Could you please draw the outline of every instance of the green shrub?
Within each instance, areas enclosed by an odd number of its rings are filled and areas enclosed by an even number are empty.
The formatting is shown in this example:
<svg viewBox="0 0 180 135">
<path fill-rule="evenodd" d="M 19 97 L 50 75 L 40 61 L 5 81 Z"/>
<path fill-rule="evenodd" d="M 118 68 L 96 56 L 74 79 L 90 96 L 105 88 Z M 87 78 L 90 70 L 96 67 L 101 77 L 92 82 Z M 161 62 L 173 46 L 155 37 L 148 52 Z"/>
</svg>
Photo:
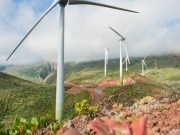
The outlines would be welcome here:
<svg viewBox="0 0 180 135">
<path fill-rule="evenodd" d="M 99 106 L 89 106 L 91 105 L 87 102 L 89 101 L 85 99 L 81 102 L 77 102 L 75 105 L 75 112 L 79 115 L 86 115 L 91 116 L 95 113 L 99 111 Z"/>
<path fill-rule="evenodd" d="M 0 122 L 0 135 L 30 135 L 36 133 L 37 131 L 38 130 L 42 128 L 47 127 L 49 126 L 52 131 L 52 132 L 56 133 L 56 131 L 62 127 L 62 124 L 58 124 L 55 119 L 52 119 L 54 118 L 50 115 L 48 114 L 46 115 L 39 117 L 41 118 L 34 117 L 30 120 L 29 121 L 23 118 L 15 118 L 13 122 L 13 125 L 11 129 L 7 129 L 6 131 L 2 130 L 1 129 L 5 126 L 1 123 Z"/>
<path fill-rule="evenodd" d="M 63 123 L 60 123 L 54 122 L 50 124 L 50 128 L 54 134 L 61 128 L 63 127 Z"/>
</svg>

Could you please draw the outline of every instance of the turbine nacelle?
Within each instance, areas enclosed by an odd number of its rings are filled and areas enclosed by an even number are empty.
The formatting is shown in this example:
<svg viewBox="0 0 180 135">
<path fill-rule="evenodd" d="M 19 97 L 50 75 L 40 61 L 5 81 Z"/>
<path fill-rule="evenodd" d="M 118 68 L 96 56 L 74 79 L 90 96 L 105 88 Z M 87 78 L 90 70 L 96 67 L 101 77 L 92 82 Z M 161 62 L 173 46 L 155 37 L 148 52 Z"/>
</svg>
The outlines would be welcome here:
<svg viewBox="0 0 180 135">
<path fill-rule="evenodd" d="M 107 52 L 110 50 L 107 48 L 105 48 L 104 51 Z"/>
<path fill-rule="evenodd" d="M 124 38 L 119 39 L 119 41 L 125 41 L 126 39 L 126 37 L 122 37 Z"/>
<path fill-rule="evenodd" d="M 147 70 L 147 66 L 145 62 L 145 59 L 144 59 L 142 60 L 141 60 L 143 65 L 146 67 Z"/>
<path fill-rule="evenodd" d="M 126 42 L 126 35 L 128 31 L 129 27 L 127 27 L 126 32 L 123 34 L 125 35 L 123 35 L 119 33 L 115 30 L 113 28 L 109 27 L 111 30 L 121 37 L 122 38 L 118 40 L 121 42 L 124 42 L 123 46 L 124 44 L 124 47 L 126 54 L 127 59 L 129 64 L 130 64 L 130 62 L 127 50 L 125 43 L 126 44 L 125 40 Z"/>
<path fill-rule="evenodd" d="M 65 7 L 67 5 L 68 1 L 69 0 L 54 0 L 54 2 L 59 1 L 59 5 L 63 7 Z"/>
</svg>

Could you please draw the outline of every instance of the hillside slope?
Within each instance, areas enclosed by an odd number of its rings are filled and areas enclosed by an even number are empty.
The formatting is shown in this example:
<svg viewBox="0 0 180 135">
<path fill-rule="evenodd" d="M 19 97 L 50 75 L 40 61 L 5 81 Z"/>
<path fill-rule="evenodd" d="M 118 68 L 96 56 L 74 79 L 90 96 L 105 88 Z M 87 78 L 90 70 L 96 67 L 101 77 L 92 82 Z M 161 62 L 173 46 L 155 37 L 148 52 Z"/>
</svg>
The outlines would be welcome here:
<svg viewBox="0 0 180 135">
<path fill-rule="evenodd" d="M 39 85 L 10 75 L 5 74 L 0 72 L 0 118 L 4 123 L 11 121 L 16 117 L 24 117 L 29 118 L 35 115 L 38 116 L 49 113 L 50 114 L 54 114 L 55 94 L 55 88 L 43 85 Z"/>
<path fill-rule="evenodd" d="M 16 76 L 20 78 L 34 82 L 39 83 L 41 82 L 42 83 L 45 78 L 50 74 L 56 71 L 56 65 L 55 63 L 47 62 L 41 62 L 39 63 L 32 64 L 30 65 L 14 66 L 10 68 L 5 69 L 3 72 L 7 73 L 11 75 Z"/>
<path fill-rule="evenodd" d="M 23 117 L 29 119 L 36 116 L 37 117 L 47 114 L 51 114 L 53 117 L 55 114 L 55 94 L 56 90 L 55 86 L 50 86 L 42 84 L 39 84 L 28 81 L 3 73 L 0 72 L 0 121 L 9 126 L 12 122 L 14 118 L 19 117 Z M 86 97 L 90 102 L 90 96 L 88 92 L 82 92 L 76 95 L 65 94 L 65 102 L 64 115 L 65 119 L 73 117 L 75 114 L 74 107 L 75 103 L 82 100 Z"/>
</svg>

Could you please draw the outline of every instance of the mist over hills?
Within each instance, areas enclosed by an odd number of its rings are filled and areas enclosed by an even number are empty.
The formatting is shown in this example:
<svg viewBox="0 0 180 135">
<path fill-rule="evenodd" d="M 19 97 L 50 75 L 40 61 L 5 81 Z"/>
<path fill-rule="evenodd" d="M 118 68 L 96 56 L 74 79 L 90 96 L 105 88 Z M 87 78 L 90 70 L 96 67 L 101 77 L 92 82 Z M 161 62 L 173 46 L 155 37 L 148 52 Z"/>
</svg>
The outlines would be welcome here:
<svg viewBox="0 0 180 135">
<path fill-rule="evenodd" d="M 35 64 L 19 66 L 12 66 L 14 65 L 9 66 L 5 66 L 1 65 L 0 67 L 0 71 L 2 71 L 11 75 L 16 76 L 20 78 L 34 82 L 38 82 L 50 84 L 55 84 L 56 82 L 56 76 L 57 64 L 52 62 L 41 62 Z M 72 74 L 74 75 L 75 74 L 79 72 L 86 71 L 97 71 L 97 70 L 103 74 L 104 68 L 104 60 L 91 60 L 93 61 L 77 62 L 66 62 L 64 71 L 65 75 L 65 80 L 71 80 Z M 178 54 L 170 54 L 172 55 L 154 56 L 147 56 L 146 60 L 146 64 L 149 70 L 150 69 L 154 69 L 155 67 L 155 58 L 157 61 L 157 68 L 180 68 L 180 55 Z M 132 63 L 128 66 L 130 71 L 140 73 L 141 71 L 141 63 L 142 57 L 137 57 L 135 58 L 130 58 L 131 62 Z M 119 58 L 114 58 L 116 59 L 111 59 L 109 60 L 109 64 L 107 68 L 107 70 L 117 72 L 119 71 Z"/>
<path fill-rule="evenodd" d="M 3 71 L 10 68 L 14 66 L 15 65 L 5 65 L 1 64 L 3 65 L 0 64 L 0 71 Z"/>
</svg>

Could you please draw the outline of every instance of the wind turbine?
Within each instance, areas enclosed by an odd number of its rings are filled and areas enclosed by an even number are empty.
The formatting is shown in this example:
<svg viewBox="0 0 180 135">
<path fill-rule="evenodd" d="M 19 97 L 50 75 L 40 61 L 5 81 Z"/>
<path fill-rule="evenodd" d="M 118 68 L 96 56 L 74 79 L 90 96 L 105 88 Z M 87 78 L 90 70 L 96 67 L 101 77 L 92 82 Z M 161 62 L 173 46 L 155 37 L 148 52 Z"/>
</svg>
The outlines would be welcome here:
<svg viewBox="0 0 180 135">
<path fill-rule="evenodd" d="M 106 71 L 108 63 L 108 53 L 109 49 L 107 48 L 104 49 L 105 53 L 105 57 L 104 68 L 104 76 L 106 76 Z"/>
<path fill-rule="evenodd" d="M 157 60 L 155 58 L 155 68 L 157 71 Z"/>
<path fill-rule="evenodd" d="M 122 44 L 124 41 L 124 45 L 123 43 L 126 54 L 126 57 L 129 64 L 130 64 L 129 55 L 128 57 L 127 49 L 125 43 L 127 31 L 128 31 L 129 27 L 126 29 L 126 31 L 123 36 L 113 29 L 114 28 L 108 27 L 118 35 L 122 38 L 118 41 L 120 41 L 120 86 L 123 86 L 123 69 L 122 54 Z"/>
<path fill-rule="evenodd" d="M 147 70 L 147 67 L 145 62 L 146 56 L 147 58 L 147 53 L 143 60 L 141 60 L 142 62 L 142 76 L 144 76 L 144 65 L 146 68 Z"/>
<path fill-rule="evenodd" d="M 98 6 L 110 8 L 120 10 L 136 13 L 138 13 L 138 12 L 126 9 L 113 6 L 105 4 L 94 2 L 87 0 L 54 0 L 53 2 L 43 15 L 35 24 L 25 36 L 20 42 L 7 59 L 6 61 L 8 60 L 21 44 L 32 31 L 47 14 L 57 5 L 61 6 L 60 7 L 60 16 L 59 33 L 60 31 L 59 40 L 60 41 L 59 44 L 58 52 L 57 69 L 57 75 L 56 94 L 56 116 L 55 116 L 58 121 L 62 121 L 63 116 L 64 102 L 64 36 L 65 26 L 64 28 L 65 22 L 65 8 L 67 4 L 69 5 L 73 5 L 82 4 Z"/>
<path fill-rule="evenodd" d="M 126 71 L 128 71 L 128 62 L 130 65 L 130 61 L 129 63 L 128 58 L 127 55 L 123 63 L 123 64 L 126 63 Z"/>
</svg>

